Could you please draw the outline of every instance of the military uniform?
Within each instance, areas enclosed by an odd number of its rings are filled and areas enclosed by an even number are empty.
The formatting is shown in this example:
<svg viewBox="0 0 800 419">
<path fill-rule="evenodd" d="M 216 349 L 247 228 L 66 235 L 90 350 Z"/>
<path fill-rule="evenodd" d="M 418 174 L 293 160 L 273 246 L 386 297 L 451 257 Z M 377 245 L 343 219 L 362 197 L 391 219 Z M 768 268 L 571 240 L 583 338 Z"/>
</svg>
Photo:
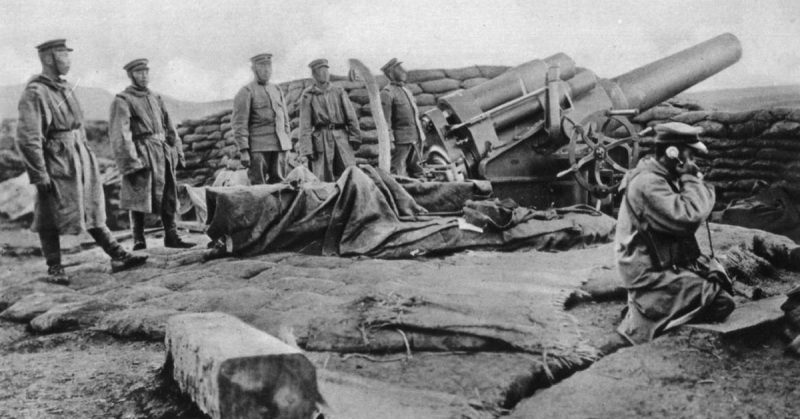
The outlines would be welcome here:
<svg viewBox="0 0 800 419">
<path fill-rule="evenodd" d="M 361 143 L 361 134 L 357 116 L 347 94 L 343 88 L 327 83 L 323 85 L 317 83 L 302 92 L 300 107 L 300 135 L 298 143 L 298 152 L 302 155 L 311 157 L 311 168 L 313 172 L 320 180 L 328 182 L 336 181 L 346 168 L 355 165 L 355 158 L 352 147 Z M 317 65 L 327 65 L 327 61 L 318 60 L 311 63 L 312 68 Z"/>
<path fill-rule="evenodd" d="M 144 213 L 160 213 L 165 232 L 165 245 L 169 247 L 190 247 L 189 243 L 182 242 L 177 235 L 176 216 L 178 199 L 175 172 L 179 164 L 183 164 L 184 159 L 181 141 L 160 96 L 147 89 L 134 84 L 116 95 L 112 103 L 110 115 L 109 135 L 117 165 L 123 177 L 120 192 L 120 208 L 130 210 L 134 242 L 134 250 L 145 248 L 144 225 Z M 129 72 L 147 68 L 148 60 L 138 59 L 127 64 L 124 69 Z"/>
<path fill-rule="evenodd" d="M 254 80 L 239 90 L 234 99 L 232 117 L 231 121 L 235 140 L 240 152 L 249 152 L 251 159 L 248 175 L 251 184 L 277 183 L 283 179 L 283 168 L 285 156 L 285 151 L 291 150 L 290 129 L 290 122 L 283 94 L 275 84 Z M 255 62 L 261 60 L 271 60 L 271 54 L 261 54 L 250 59 Z"/>
<path fill-rule="evenodd" d="M 733 308 L 732 298 L 715 282 L 708 279 L 707 264 L 703 262 L 703 256 L 682 260 L 679 253 L 691 254 L 690 249 L 699 249 L 694 234 L 711 213 L 715 199 L 714 188 L 692 174 L 674 175 L 656 159 L 648 158 L 640 161 L 638 165 L 626 175 L 621 184 L 624 196 L 620 205 L 615 236 L 615 251 L 617 263 L 628 297 L 627 312 L 617 331 L 633 343 L 647 342 L 665 331 L 703 316 L 719 320 L 727 316 Z M 674 259 L 664 267 L 657 265 L 654 253 L 665 253 L 665 249 Z"/>
<path fill-rule="evenodd" d="M 105 224 L 105 199 L 98 165 L 94 154 L 87 145 L 82 110 L 73 91 L 64 80 L 41 74 L 32 78 L 27 84 L 19 103 L 19 120 L 16 140 L 23 157 L 30 182 L 36 185 L 38 190 L 31 229 L 39 233 L 43 252 L 51 273 L 61 282 L 67 281 L 61 263 L 59 234 L 78 234 L 86 230 L 112 259 L 112 268 L 117 270 L 143 263 L 147 256 L 137 256 L 129 254 L 114 240 Z M 54 50 L 73 51 L 66 47 L 65 40 L 53 40 L 37 46 L 41 55 Z"/>
<path fill-rule="evenodd" d="M 404 176 L 419 177 L 423 176 L 423 170 L 420 165 L 420 158 L 422 143 L 425 137 L 419 118 L 419 112 L 412 93 L 405 87 L 405 83 L 397 81 L 391 81 L 381 92 L 381 99 L 384 115 L 389 128 L 390 140 L 393 145 L 391 160 L 391 169 L 392 173 Z M 388 76 L 393 68 L 402 63 L 392 58 L 382 69 Z"/>
</svg>

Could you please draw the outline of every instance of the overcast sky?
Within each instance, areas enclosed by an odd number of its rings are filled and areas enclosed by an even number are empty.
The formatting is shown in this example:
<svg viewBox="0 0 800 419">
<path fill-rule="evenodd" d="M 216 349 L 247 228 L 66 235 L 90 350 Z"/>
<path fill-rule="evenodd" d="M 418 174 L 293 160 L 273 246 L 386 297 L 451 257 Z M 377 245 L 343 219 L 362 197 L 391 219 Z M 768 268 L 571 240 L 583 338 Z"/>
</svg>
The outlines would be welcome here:
<svg viewBox="0 0 800 419">
<path fill-rule="evenodd" d="M 251 78 L 248 57 L 261 52 L 273 52 L 274 82 L 309 76 L 307 63 L 317 57 L 328 57 L 334 74 L 346 74 L 347 58 L 359 58 L 376 72 L 390 57 L 397 56 L 410 68 L 447 68 L 478 64 L 514 65 L 564 51 L 580 66 L 590 68 L 602 77 L 612 77 L 727 31 L 737 35 L 743 44 L 743 57 L 739 63 L 695 88 L 704 89 L 800 83 L 800 1 L 644 1 L 524 0 L 516 1 L 462 0 L 401 0 L 283 1 L 265 0 L 168 1 L 160 0 L 71 1 L 3 0 L 0 4 L 0 85 L 21 83 L 40 70 L 34 45 L 49 39 L 64 37 L 73 49 L 73 69 L 67 79 L 80 84 L 117 91 L 129 83 L 121 67 L 132 58 L 149 57 L 153 89 L 184 100 L 202 101 L 232 98 L 238 88 Z"/>
</svg>

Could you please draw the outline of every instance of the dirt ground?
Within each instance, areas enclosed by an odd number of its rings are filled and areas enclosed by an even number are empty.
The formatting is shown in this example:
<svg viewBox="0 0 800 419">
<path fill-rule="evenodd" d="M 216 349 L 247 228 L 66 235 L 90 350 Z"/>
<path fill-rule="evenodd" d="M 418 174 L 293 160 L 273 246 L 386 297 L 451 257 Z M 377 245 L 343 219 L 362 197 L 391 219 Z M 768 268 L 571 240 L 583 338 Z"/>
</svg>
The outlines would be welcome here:
<svg viewBox="0 0 800 419">
<path fill-rule="evenodd" d="M 632 417 L 795 417 L 800 408 L 800 361 L 783 353 L 784 343 L 777 327 L 727 340 L 708 333 L 680 330 L 649 344 L 621 350 L 596 362 L 557 373 L 552 388 L 542 372 L 542 356 L 519 352 L 497 351 L 463 352 L 415 352 L 410 358 L 402 353 L 380 354 L 343 354 L 331 352 L 311 352 L 307 355 L 318 368 L 347 373 L 405 388 L 452 394 L 469 403 L 481 417 L 580 417 L 593 418 Z M 204 418 L 160 373 L 165 356 L 163 343 L 153 339 L 120 338 L 95 327 L 48 334 L 32 333 L 29 325 L 0 320 L 0 418 Z M 585 341 L 596 348 L 604 343 L 617 324 L 624 302 L 610 293 L 603 298 L 581 298 L 572 303 L 567 313 L 573 317 Z M 27 235 L 9 239 L 16 230 L 7 228 L 0 232 L 6 245 L 0 260 L 0 282 L 7 283 L 32 279 L 19 276 L 41 274 L 43 264 L 35 250 L 35 242 L 26 248 Z M 609 265 L 604 252 L 590 250 L 586 252 L 568 252 L 555 255 L 562 266 L 542 264 L 542 269 L 561 269 L 571 272 L 577 267 Z M 782 271 L 756 281 L 771 294 L 781 293 L 800 281 L 800 276 L 792 272 Z M 80 279 L 77 291 L 89 293 L 105 288 L 100 274 Z M 330 275 L 347 272 L 351 264 L 319 259 Z M 481 264 L 518 263 L 518 255 L 498 254 Z M 448 261 L 464 261 L 456 256 L 419 263 L 448 267 Z M 76 264 L 89 250 L 81 250 L 79 239 L 69 260 Z M 392 267 L 393 263 L 363 266 L 381 271 Z M 140 271 L 138 276 L 157 275 L 160 267 Z M 115 281 L 145 281 L 131 276 L 116 276 Z M 162 282 L 167 287 L 177 288 L 177 278 Z M 315 265 L 295 260 L 294 265 Z M 374 271 L 373 275 L 378 278 L 386 272 Z M 735 235 L 720 240 L 737 241 Z M 211 281 L 202 277 L 185 279 L 204 281 Z M 176 260 L 174 255 L 166 255 L 165 260 Z M 399 417 L 388 412 L 382 417 Z"/>
</svg>

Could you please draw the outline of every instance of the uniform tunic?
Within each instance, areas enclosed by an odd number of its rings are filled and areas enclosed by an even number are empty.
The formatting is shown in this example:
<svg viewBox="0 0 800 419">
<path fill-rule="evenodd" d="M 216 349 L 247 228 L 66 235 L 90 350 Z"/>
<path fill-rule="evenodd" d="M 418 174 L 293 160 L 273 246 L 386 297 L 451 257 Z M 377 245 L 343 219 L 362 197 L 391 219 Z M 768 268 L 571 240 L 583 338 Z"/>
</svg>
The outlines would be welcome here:
<svg viewBox="0 0 800 419">
<path fill-rule="evenodd" d="M 313 154 L 313 159 L 311 163 L 314 174 L 322 181 L 335 181 L 347 167 L 355 165 L 355 157 L 350 143 L 361 143 L 361 134 L 357 116 L 350 100 L 343 88 L 328 84 L 324 86 L 315 85 L 308 88 L 302 93 L 300 108 L 300 136 L 298 144 L 298 151 L 300 155 L 308 156 Z"/>
<path fill-rule="evenodd" d="M 112 103 L 110 115 L 109 137 L 118 167 L 123 176 L 120 194 L 120 208 L 135 211 L 149 213 L 160 212 L 162 205 L 175 212 L 177 200 L 177 189 L 175 181 L 175 172 L 177 164 L 183 161 L 182 144 L 160 96 L 150 91 L 130 86 L 116 96 Z"/>
<path fill-rule="evenodd" d="M 418 144 L 421 140 L 425 138 L 423 129 L 419 120 L 419 112 L 412 94 L 402 83 L 392 82 L 383 89 L 381 93 L 381 99 L 385 118 L 389 128 L 391 141 L 396 144 Z"/>
<path fill-rule="evenodd" d="M 702 277 L 691 267 L 683 267 L 660 269 L 654 265 L 640 230 L 645 222 L 650 229 L 662 234 L 653 235 L 656 246 L 665 247 L 673 244 L 675 239 L 691 237 L 711 213 L 715 199 L 714 189 L 693 175 L 685 174 L 678 179 L 671 176 L 665 167 L 653 159 L 642 159 L 636 168 L 627 174 L 621 185 L 625 194 L 619 209 L 615 240 L 615 250 L 617 263 L 624 285 L 628 292 L 628 311 L 617 331 L 634 343 L 647 342 L 667 330 L 690 321 L 711 305 L 721 290 L 719 285 Z"/>
<path fill-rule="evenodd" d="M 106 218 L 104 197 L 98 164 L 94 155 L 87 145 L 82 110 L 73 92 L 64 80 L 54 80 L 43 74 L 33 77 L 28 83 L 19 102 L 19 120 L 16 139 L 32 184 L 44 184 L 52 181 L 56 193 L 37 194 L 32 231 L 56 231 L 60 234 L 78 234 L 88 229 L 104 227 Z"/>
<path fill-rule="evenodd" d="M 254 81 L 241 88 L 234 99 L 231 122 L 235 140 L 240 151 L 262 152 L 285 151 L 291 149 L 290 126 L 287 109 L 282 92 L 276 85 L 268 83 L 263 84 Z"/>
<path fill-rule="evenodd" d="M 393 174 L 418 176 L 422 174 L 422 169 L 419 165 L 419 156 L 421 152 L 422 142 L 425 137 L 419 118 L 419 112 L 412 94 L 404 85 L 404 83 L 392 82 L 381 91 L 381 98 L 384 114 L 389 128 L 390 138 L 394 146 L 391 165 Z"/>
</svg>

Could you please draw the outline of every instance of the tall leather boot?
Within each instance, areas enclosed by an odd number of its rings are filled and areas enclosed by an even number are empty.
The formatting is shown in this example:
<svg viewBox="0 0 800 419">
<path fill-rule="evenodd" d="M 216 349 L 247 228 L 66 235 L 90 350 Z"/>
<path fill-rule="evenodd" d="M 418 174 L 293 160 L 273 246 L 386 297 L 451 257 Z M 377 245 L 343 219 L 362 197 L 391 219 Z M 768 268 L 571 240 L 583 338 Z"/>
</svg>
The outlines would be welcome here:
<svg viewBox="0 0 800 419">
<path fill-rule="evenodd" d="M 134 251 L 146 249 L 146 240 L 144 232 L 145 217 L 145 213 L 137 211 L 131 211 L 130 216 L 132 232 L 134 244 L 132 250 Z"/>
<path fill-rule="evenodd" d="M 177 227 L 175 220 L 175 213 L 170 214 L 165 212 L 166 213 L 162 213 L 162 222 L 164 226 L 164 243 L 165 247 L 174 248 L 190 248 L 195 246 L 195 243 L 183 241 L 178 234 Z"/>
<path fill-rule="evenodd" d="M 110 231 L 105 227 L 88 229 L 89 233 L 97 243 L 111 258 L 112 273 L 132 268 L 144 264 L 148 257 L 147 255 L 136 254 L 128 252 L 113 238 Z"/>
<path fill-rule="evenodd" d="M 69 283 L 69 278 L 66 274 L 64 268 L 61 263 L 60 240 L 58 231 L 52 230 L 38 231 L 42 252 L 48 266 L 48 276 L 47 281 L 57 284 L 65 285 Z"/>
</svg>

